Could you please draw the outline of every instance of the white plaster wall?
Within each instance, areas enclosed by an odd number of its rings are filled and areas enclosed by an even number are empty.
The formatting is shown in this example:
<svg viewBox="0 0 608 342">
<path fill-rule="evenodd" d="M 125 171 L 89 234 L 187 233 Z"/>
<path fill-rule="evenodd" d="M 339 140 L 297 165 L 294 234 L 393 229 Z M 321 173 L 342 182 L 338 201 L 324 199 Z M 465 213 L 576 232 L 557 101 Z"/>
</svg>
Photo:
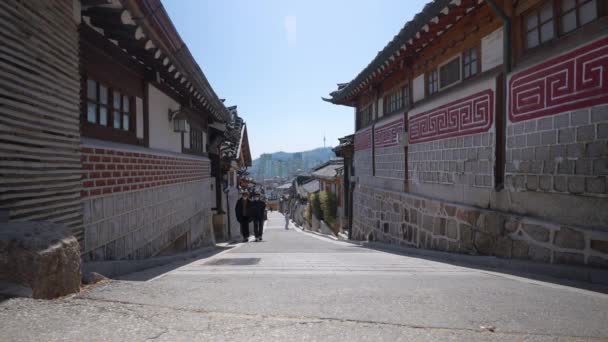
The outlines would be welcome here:
<svg viewBox="0 0 608 342">
<path fill-rule="evenodd" d="M 190 130 L 190 126 L 187 122 L 186 125 L 186 133 L 184 133 L 184 148 L 189 149 L 190 147 L 190 136 L 189 134 Z"/>
<path fill-rule="evenodd" d="M 427 102 L 415 107 L 407 113 L 410 118 L 415 115 L 441 106 L 450 102 L 455 101 L 484 90 L 490 89 L 495 92 L 495 86 L 496 84 L 495 75 L 489 75 L 473 84 L 448 91 L 446 91 L 443 95 L 441 91 L 438 96 L 432 101 Z M 496 94 L 494 94 L 494 104 L 496 107 Z"/>
<path fill-rule="evenodd" d="M 424 73 L 413 80 L 413 101 L 415 102 L 420 100 L 424 98 L 425 90 Z"/>
<path fill-rule="evenodd" d="M 380 98 L 378 101 L 377 107 L 378 109 L 378 113 L 377 118 L 380 118 L 384 116 L 383 103 L 383 98 Z"/>
<path fill-rule="evenodd" d="M 136 134 L 137 138 L 143 139 L 144 137 L 144 127 L 143 106 L 143 100 L 137 96 L 136 101 Z"/>
<path fill-rule="evenodd" d="M 148 95 L 149 101 L 149 141 L 150 147 L 175 152 L 181 152 L 181 133 L 177 133 L 173 132 L 173 123 L 168 120 L 168 109 L 175 110 L 179 108 L 179 104 L 171 98 L 152 85 L 148 86 L 149 91 Z"/>
<path fill-rule="evenodd" d="M 482 39 L 481 46 L 481 71 L 485 71 L 493 68 L 497 66 L 502 64 L 503 56 L 503 29 L 499 27 L 499 29 L 489 34 Z"/>
</svg>

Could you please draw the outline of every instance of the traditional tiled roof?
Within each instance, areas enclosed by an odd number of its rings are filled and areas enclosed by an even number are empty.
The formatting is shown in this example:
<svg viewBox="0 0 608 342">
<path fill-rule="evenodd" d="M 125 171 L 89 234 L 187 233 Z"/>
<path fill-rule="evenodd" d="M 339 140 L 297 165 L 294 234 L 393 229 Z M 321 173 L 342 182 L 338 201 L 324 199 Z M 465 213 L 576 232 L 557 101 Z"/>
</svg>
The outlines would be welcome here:
<svg viewBox="0 0 608 342">
<path fill-rule="evenodd" d="M 348 104 L 348 101 L 362 91 L 369 88 L 375 80 L 384 75 L 405 58 L 416 53 L 433 41 L 479 4 L 483 0 L 435 0 L 428 3 L 421 12 L 415 15 L 413 19 L 406 23 L 400 31 L 353 80 L 345 84 L 338 84 L 338 89 L 330 93 L 330 98 L 324 98 L 325 101 L 337 104 Z"/>
<path fill-rule="evenodd" d="M 334 158 L 327 162 L 316 167 L 312 173 L 312 176 L 318 178 L 323 178 L 328 179 L 333 178 L 339 175 L 343 169 L 343 158 Z"/>
<path fill-rule="evenodd" d="M 225 134 L 226 139 L 221 146 L 221 157 L 229 160 L 238 159 L 240 150 L 243 146 L 243 141 L 246 137 L 245 134 L 246 126 L 244 120 L 238 115 L 237 106 L 232 106 L 227 108 L 230 113 L 230 120 L 227 122 Z"/>
<path fill-rule="evenodd" d="M 183 96 L 190 99 L 193 105 L 207 109 L 216 121 L 225 122 L 229 117 L 228 110 L 212 88 L 200 67 L 196 62 L 175 28 L 160 0 L 96 0 L 94 1 L 82 1 L 82 16 L 84 23 L 99 32 L 122 48 L 145 67 L 155 72 L 156 77 L 169 88 Z"/>
</svg>

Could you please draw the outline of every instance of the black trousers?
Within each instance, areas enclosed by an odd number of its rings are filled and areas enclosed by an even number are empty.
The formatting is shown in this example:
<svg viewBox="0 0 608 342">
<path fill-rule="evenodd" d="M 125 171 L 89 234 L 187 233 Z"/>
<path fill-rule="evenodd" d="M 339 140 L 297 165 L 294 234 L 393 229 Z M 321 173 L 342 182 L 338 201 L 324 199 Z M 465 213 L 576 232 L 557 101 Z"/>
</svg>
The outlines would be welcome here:
<svg viewBox="0 0 608 342">
<path fill-rule="evenodd" d="M 254 225 L 254 234 L 256 238 L 258 238 L 262 237 L 263 231 L 264 220 L 257 220 L 257 219 L 253 221 Z"/>
<path fill-rule="evenodd" d="M 249 225 L 249 221 L 247 220 L 242 220 L 244 221 L 240 221 L 241 233 L 244 239 L 246 239 L 250 236 Z"/>
</svg>

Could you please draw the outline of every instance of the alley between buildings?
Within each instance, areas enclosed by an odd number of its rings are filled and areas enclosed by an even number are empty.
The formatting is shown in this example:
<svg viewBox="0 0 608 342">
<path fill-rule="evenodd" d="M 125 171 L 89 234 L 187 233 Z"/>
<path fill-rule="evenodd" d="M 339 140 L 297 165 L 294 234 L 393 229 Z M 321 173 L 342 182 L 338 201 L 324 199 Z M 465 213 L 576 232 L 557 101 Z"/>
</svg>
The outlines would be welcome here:
<svg viewBox="0 0 608 342">
<path fill-rule="evenodd" d="M 225 340 L 260 341 L 313 340 L 334 341 L 361 340 L 375 341 L 448 340 L 534 341 L 589 340 L 608 336 L 608 296 L 602 293 L 452 265 L 436 261 L 379 251 L 306 233 L 292 226 L 285 231 L 283 215 L 270 212 L 263 242 L 242 244 L 207 258 L 193 260 L 189 263 L 149 270 L 96 286 L 78 295 L 53 301 L 41 301 L 23 298 L 5 300 L 0 303 L 0 318 L 3 340 L 79 340 L 96 341 L 127 340 L 131 341 L 153 339 L 158 341 Z"/>
</svg>

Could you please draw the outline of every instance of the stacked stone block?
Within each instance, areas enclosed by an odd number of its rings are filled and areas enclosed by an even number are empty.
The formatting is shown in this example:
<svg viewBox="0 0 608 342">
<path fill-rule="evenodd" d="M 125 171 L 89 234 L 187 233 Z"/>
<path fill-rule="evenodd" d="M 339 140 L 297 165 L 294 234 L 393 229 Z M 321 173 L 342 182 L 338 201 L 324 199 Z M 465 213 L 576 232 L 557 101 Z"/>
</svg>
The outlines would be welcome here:
<svg viewBox="0 0 608 342">
<path fill-rule="evenodd" d="M 408 162 L 409 179 L 413 183 L 431 183 L 453 185 L 464 185 L 489 188 L 494 186 L 494 172 L 495 156 L 494 152 L 495 136 L 492 132 L 463 136 L 426 142 L 417 143 L 409 145 Z"/>
<path fill-rule="evenodd" d="M 507 127 L 506 180 L 507 186 L 512 190 L 566 193 L 589 196 L 605 196 L 608 192 L 608 105 L 603 105 L 539 118 L 511 124 Z"/>
<path fill-rule="evenodd" d="M 355 175 L 364 177 L 373 175 L 373 158 L 372 148 L 356 151 L 355 150 L 353 162 L 355 170 Z"/>
<path fill-rule="evenodd" d="M 87 199 L 83 201 L 85 231 L 84 255 L 85 261 L 104 260 L 133 259 L 146 258 L 155 255 L 182 235 L 189 233 L 189 242 L 192 247 L 214 243 L 211 225 L 211 208 L 214 204 L 211 189 L 212 179 L 206 179 L 192 182 L 181 183 Z"/>
<path fill-rule="evenodd" d="M 401 180 L 405 179 L 405 166 L 404 147 L 398 146 L 393 146 L 391 147 L 376 148 L 374 157 L 375 167 L 375 175 L 376 177 Z"/>
<path fill-rule="evenodd" d="M 395 192 L 359 185 L 354 193 L 353 238 L 359 240 L 378 241 L 391 244 L 469 254 L 491 255 L 508 258 L 525 259 L 560 264 L 582 264 L 601 267 L 608 267 L 608 232 L 553 223 L 491 210 L 487 210 L 425 198 L 402 192 Z"/>
</svg>

